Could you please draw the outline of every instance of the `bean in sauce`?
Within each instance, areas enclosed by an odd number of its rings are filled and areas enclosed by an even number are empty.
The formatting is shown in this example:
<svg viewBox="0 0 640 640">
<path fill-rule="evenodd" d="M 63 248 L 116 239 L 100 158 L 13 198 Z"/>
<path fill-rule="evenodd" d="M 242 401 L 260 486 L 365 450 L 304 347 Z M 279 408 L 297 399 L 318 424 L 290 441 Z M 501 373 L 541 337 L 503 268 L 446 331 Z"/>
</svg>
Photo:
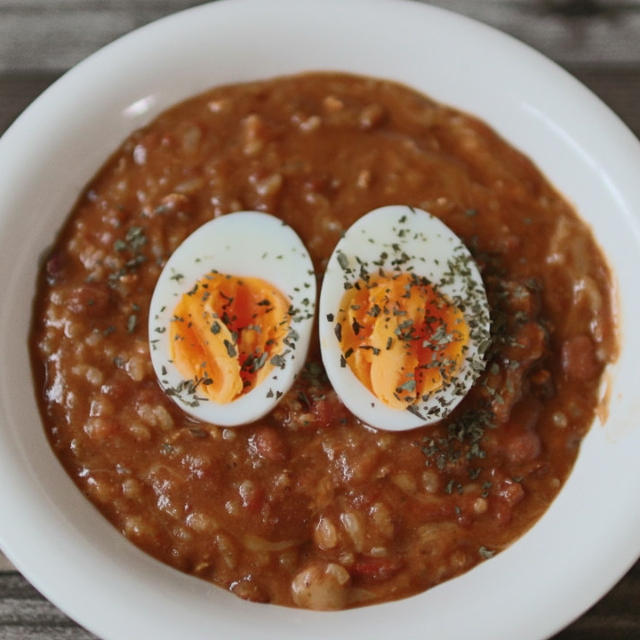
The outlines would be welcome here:
<svg viewBox="0 0 640 640">
<path fill-rule="evenodd" d="M 615 356 L 615 329 L 611 307 L 611 279 L 604 259 L 587 227 L 530 161 L 480 121 L 390 81 L 333 73 L 311 73 L 211 90 L 175 106 L 129 136 L 86 188 L 61 232 L 42 271 L 33 316 L 31 345 L 36 391 L 50 444 L 79 488 L 128 539 L 158 559 L 253 601 L 322 609 L 353 607 L 413 595 L 472 568 L 512 543 L 541 516 L 564 482 L 595 414 L 602 370 Z M 150 296 L 164 262 L 188 234 L 208 220 L 241 209 L 271 212 L 293 227 L 310 250 L 319 279 L 339 235 L 367 210 L 398 203 L 420 207 L 441 218 L 470 248 L 483 276 L 492 311 L 492 343 L 486 370 L 454 414 L 436 425 L 408 432 L 388 433 L 363 425 L 345 409 L 324 375 L 315 338 L 303 375 L 275 409 L 259 422 L 234 429 L 194 421 L 161 392 L 150 364 L 147 325 Z"/>
</svg>

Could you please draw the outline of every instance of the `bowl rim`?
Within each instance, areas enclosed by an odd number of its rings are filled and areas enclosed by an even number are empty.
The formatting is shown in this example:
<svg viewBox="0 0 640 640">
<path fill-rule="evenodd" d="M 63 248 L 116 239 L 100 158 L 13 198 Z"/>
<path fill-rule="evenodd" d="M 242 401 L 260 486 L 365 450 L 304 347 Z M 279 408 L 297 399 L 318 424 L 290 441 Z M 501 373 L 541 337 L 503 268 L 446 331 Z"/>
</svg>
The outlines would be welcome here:
<svg viewBox="0 0 640 640">
<path fill-rule="evenodd" d="M 406 19 L 425 20 L 425 16 L 467 34 L 472 32 L 494 46 L 509 52 L 562 85 L 568 93 L 587 101 L 590 113 L 606 126 L 612 143 L 621 143 L 620 158 L 640 161 L 640 147 L 625 125 L 596 97 L 554 63 L 511 37 L 483 24 L 440 8 L 403 0 L 351 0 L 348 10 L 340 0 L 302 3 L 298 0 L 272 0 L 269 11 L 286 13 L 299 9 L 311 16 L 322 3 L 323 11 L 352 16 L 359 10 L 376 11 L 388 16 L 391 7 Z M 163 32 L 179 22 L 194 22 L 208 15 L 214 20 L 223 14 L 228 18 L 262 10 L 260 0 L 220 1 L 187 9 L 144 26 L 122 37 L 96 52 L 62 76 L 27 108 L 0 139 L 0 168 L 7 168 L 17 144 L 27 137 L 27 130 L 53 110 L 63 108 L 68 101 L 67 90 L 82 91 L 80 85 L 91 86 L 90 76 L 102 65 L 109 65 L 109 59 L 137 49 L 140 40 L 155 41 Z M 22 445 L 12 440 L 14 434 L 0 433 L 0 439 L 16 457 L 7 464 L 0 472 L 0 498 L 13 520 L 0 531 L 0 544 L 19 569 L 54 603 L 88 628 L 105 637 L 116 637 L 118 626 L 113 619 L 97 619 L 95 608 L 85 608 L 86 600 L 79 603 L 72 589 L 61 589 L 55 572 L 19 544 L 23 534 L 20 511 L 13 500 L 12 491 L 17 495 L 25 494 L 14 483 L 13 473 L 24 476 L 34 471 L 20 468 L 19 457 L 27 454 Z M 617 554 L 615 565 L 602 573 L 596 585 L 585 585 L 582 593 L 573 598 L 570 611 L 546 611 L 535 626 L 523 631 L 529 637 L 546 637 L 577 617 L 606 592 L 635 561 L 640 553 L 640 513 L 629 521 L 629 530 L 618 536 L 617 543 L 626 543 L 625 552 Z M 621 195 L 621 216 L 627 214 L 629 225 L 638 240 L 638 222 L 631 212 L 626 184 L 631 184 L 630 166 L 626 174 L 620 162 L 616 162 L 617 177 L 606 174 Z M 434 600 L 442 604 L 452 591 L 453 580 L 432 590 Z M 172 569 L 171 578 L 188 591 L 201 591 L 201 585 L 194 586 L 191 577 L 175 576 Z M 318 613 L 288 611 L 287 616 L 307 624 L 311 618 L 318 622 Z M 11 403 L 9 387 L 3 386 L 1 400 L 4 422 L 11 420 L 4 410 Z M 487 562 L 474 569 L 471 583 L 481 581 L 489 573 Z M 396 602 L 375 606 L 382 612 L 405 611 Z M 503 566 L 512 555 L 509 548 L 490 563 Z M 594 437 L 589 436 L 590 449 L 602 444 L 604 436 L 597 430 Z M 110 537 L 110 544 L 117 552 L 128 553 L 120 541 Z M 243 615 L 247 611 L 242 607 L 238 608 L 225 598 L 225 605 Z M 337 614 L 320 614 L 328 618 L 352 616 L 348 613 L 344 616 Z M 150 562 L 159 571 L 167 573 L 147 559 L 142 564 L 146 568 Z M 383 626 L 377 613 L 368 617 Z M 0 183 L 0 202 L 7 196 Z M 632 481 L 640 488 L 638 472 Z M 424 598 L 422 594 L 398 603 Z M 280 622 L 279 615 L 265 617 Z M 73 531 L 73 527 L 66 521 L 66 531 Z M 562 501 L 566 494 L 562 493 L 555 502 Z M 475 611 L 481 621 L 487 618 Z M 373 611 L 370 607 L 354 611 Z M 62 540 L 56 540 L 60 547 L 64 547 Z M 132 551 L 130 559 L 137 555 Z"/>
</svg>

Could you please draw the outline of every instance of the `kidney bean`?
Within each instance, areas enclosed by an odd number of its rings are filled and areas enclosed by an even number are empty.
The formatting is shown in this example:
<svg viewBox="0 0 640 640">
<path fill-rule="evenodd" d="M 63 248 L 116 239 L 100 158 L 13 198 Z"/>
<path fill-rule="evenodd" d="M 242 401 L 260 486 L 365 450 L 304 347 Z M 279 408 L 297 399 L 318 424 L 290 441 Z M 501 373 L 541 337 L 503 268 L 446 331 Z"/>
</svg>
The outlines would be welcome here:
<svg viewBox="0 0 640 640">
<path fill-rule="evenodd" d="M 531 398 L 517 404 L 512 413 L 509 422 L 506 426 L 502 443 L 507 459 L 512 463 L 520 464 L 531 461 L 539 456 L 541 449 L 540 437 L 535 430 L 541 411 L 540 403 Z"/>
<path fill-rule="evenodd" d="M 325 396 L 325 398 L 318 400 L 312 405 L 312 411 L 315 415 L 316 419 L 316 427 L 325 428 L 342 420 L 347 420 L 350 415 L 342 402 L 334 391 L 330 391 Z"/>
<path fill-rule="evenodd" d="M 400 560 L 396 559 L 383 558 L 361 557 L 352 565 L 351 570 L 352 575 L 363 579 L 378 582 L 388 580 L 400 571 L 403 565 Z"/>
<path fill-rule="evenodd" d="M 46 262 L 45 270 L 49 284 L 55 284 L 63 279 L 65 270 L 65 263 L 63 255 L 60 253 L 54 253 Z"/>
<path fill-rule="evenodd" d="M 496 491 L 496 495 L 503 499 L 510 507 L 512 507 L 519 503 L 525 497 L 525 491 L 521 484 L 510 479 L 506 478 L 499 486 Z"/>
<path fill-rule="evenodd" d="M 594 379 L 599 373 L 600 367 L 596 359 L 594 343 L 587 335 L 578 335 L 564 341 L 562 347 L 562 364 L 564 372 L 567 378 L 571 380 L 582 381 L 588 381 Z"/>
<path fill-rule="evenodd" d="M 73 314 L 80 315 L 86 315 L 92 317 L 99 317 L 105 314 L 109 309 L 112 302 L 110 292 L 103 286 L 95 284 L 87 284 L 76 287 L 70 291 L 66 297 L 66 306 Z"/>
<path fill-rule="evenodd" d="M 284 462 L 288 456 L 288 451 L 285 442 L 275 428 L 266 426 L 268 427 L 262 427 L 256 431 L 255 435 L 250 440 L 250 446 L 254 447 L 259 456 L 266 460 L 273 462 Z"/>
</svg>

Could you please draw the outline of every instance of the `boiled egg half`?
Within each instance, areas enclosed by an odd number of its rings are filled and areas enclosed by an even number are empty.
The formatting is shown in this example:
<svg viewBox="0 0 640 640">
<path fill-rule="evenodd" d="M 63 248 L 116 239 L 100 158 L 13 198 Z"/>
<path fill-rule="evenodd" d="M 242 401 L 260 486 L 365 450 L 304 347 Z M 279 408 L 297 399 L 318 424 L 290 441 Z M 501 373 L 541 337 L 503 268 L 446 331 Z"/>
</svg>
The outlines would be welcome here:
<svg viewBox="0 0 640 640">
<path fill-rule="evenodd" d="M 481 276 L 471 254 L 459 238 L 439 219 L 424 211 L 405 206 L 388 206 L 371 211 L 353 224 L 338 243 L 328 263 L 322 286 L 319 307 L 319 333 L 323 363 L 332 385 L 350 411 L 371 426 L 389 430 L 406 430 L 439 421 L 451 412 L 466 394 L 485 366 L 484 356 L 490 340 L 490 319 L 488 303 Z"/>
<path fill-rule="evenodd" d="M 290 387 L 305 361 L 314 320 L 316 289 L 313 267 L 309 254 L 294 230 L 275 217 L 260 212 L 244 211 L 223 216 L 201 226 L 183 241 L 170 257 L 160 275 L 150 303 L 149 332 L 151 360 L 161 387 L 185 412 L 201 420 L 224 427 L 248 423 L 268 413 Z"/>
</svg>

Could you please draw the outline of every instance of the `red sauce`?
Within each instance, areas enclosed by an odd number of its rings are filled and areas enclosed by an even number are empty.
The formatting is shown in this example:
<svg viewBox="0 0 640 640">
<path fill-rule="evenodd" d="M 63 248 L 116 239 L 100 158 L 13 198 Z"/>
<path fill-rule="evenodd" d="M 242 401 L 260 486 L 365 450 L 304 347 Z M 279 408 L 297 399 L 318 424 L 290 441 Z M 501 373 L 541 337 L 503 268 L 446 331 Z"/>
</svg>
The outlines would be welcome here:
<svg viewBox="0 0 640 640">
<path fill-rule="evenodd" d="M 88 185 L 57 239 L 41 275 L 33 319 L 32 352 L 37 394 L 50 443 L 76 485 L 126 537 L 150 554 L 179 569 L 215 583 L 249 600 L 315 608 L 351 607 L 408 596 L 468 570 L 513 542 L 544 512 L 568 475 L 598 406 L 598 390 L 604 367 L 616 355 L 610 276 L 603 257 L 587 227 L 533 165 L 483 123 L 392 82 L 346 75 L 317 73 L 215 89 L 175 106 L 129 137 Z M 422 208 L 441 218 L 470 248 L 483 276 L 491 306 L 493 341 L 486 370 L 455 412 L 437 425 L 402 433 L 386 433 L 364 426 L 345 409 L 323 373 L 315 338 L 303 376 L 270 414 L 254 424 L 227 430 L 189 418 L 160 390 L 150 363 L 147 330 L 149 300 L 162 265 L 183 239 L 207 220 L 242 208 L 269 211 L 293 227 L 310 250 L 319 280 L 339 235 L 366 211 L 397 202 Z"/>
</svg>

